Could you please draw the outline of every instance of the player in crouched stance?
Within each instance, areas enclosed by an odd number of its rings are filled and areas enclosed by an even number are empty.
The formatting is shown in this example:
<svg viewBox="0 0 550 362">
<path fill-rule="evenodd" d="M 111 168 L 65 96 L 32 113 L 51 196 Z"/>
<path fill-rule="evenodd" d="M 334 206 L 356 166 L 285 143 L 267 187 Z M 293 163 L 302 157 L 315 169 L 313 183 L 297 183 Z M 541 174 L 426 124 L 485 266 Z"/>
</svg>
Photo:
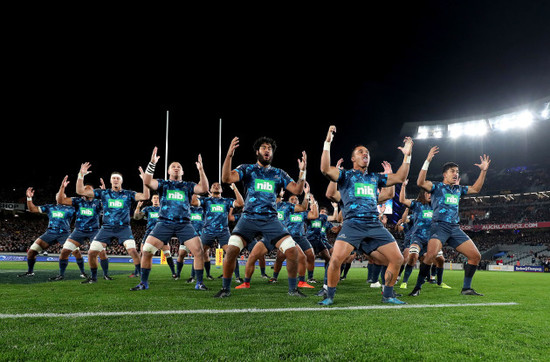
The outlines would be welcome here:
<svg viewBox="0 0 550 362">
<path fill-rule="evenodd" d="M 424 164 L 418 176 L 417 185 L 424 190 L 431 193 L 431 202 L 433 209 L 433 216 L 427 250 L 421 263 L 418 278 L 425 279 L 429 274 L 430 268 L 442 246 L 446 244 L 454 248 L 468 259 L 464 272 L 464 280 L 461 294 L 483 296 L 471 288 L 471 282 L 481 258 L 479 251 L 473 241 L 459 228 L 459 200 L 462 195 L 479 193 L 484 183 L 487 171 L 491 161 L 487 155 L 480 156 L 480 163 L 475 165 L 480 168 L 480 174 L 473 186 L 464 186 L 458 185 L 459 171 L 459 166 L 452 162 L 448 162 L 443 165 L 443 182 L 434 182 L 426 180 L 426 176 L 429 165 L 433 158 L 440 150 L 435 145 L 430 151 Z M 418 295 L 419 289 L 415 288 L 410 295 Z"/>
<path fill-rule="evenodd" d="M 151 269 L 153 255 L 165 245 L 169 245 L 171 238 L 175 237 L 191 251 L 195 257 L 194 264 L 197 282 L 194 289 L 203 290 L 209 289 L 203 283 L 204 253 L 201 241 L 190 220 L 190 203 L 193 194 L 206 194 L 209 188 L 208 181 L 203 168 L 202 158 L 199 154 L 196 164 L 200 179 L 198 184 L 182 180 L 183 172 L 181 164 L 173 161 L 169 166 L 168 172 L 169 180 L 153 179 L 153 174 L 157 163 L 160 157 L 156 155 L 158 150 L 155 146 L 150 161 L 143 177 L 144 186 L 159 193 L 160 199 L 160 206 L 159 219 L 154 228 L 148 236 L 142 248 L 141 265 L 141 281 L 132 291 L 149 289 L 149 276 Z"/>
<path fill-rule="evenodd" d="M 377 206 L 380 188 L 391 186 L 404 182 L 408 175 L 413 142 L 409 137 L 405 138 L 405 146 L 398 148 L 403 152 L 404 160 L 397 172 L 386 174 L 368 173 L 367 169 L 370 162 L 370 155 L 368 149 L 363 146 L 358 146 L 353 149 L 351 160 L 353 164 L 353 168 L 349 170 L 342 170 L 330 165 L 330 147 L 337 127 L 331 126 L 328 131 L 321 158 L 321 171 L 330 181 L 337 182 L 343 203 L 343 215 L 344 219 L 342 228 L 336 239 L 327 274 L 327 297 L 318 304 L 327 306 L 333 304 L 333 300 L 340 277 L 340 268 L 342 263 L 350 254 L 354 250 L 358 249 L 369 255 L 382 265 L 387 265 L 382 302 L 396 304 L 405 304 L 394 296 L 393 288 L 403 261 L 403 257 L 395 240 L 379 220 L 379 214 Z"/>
</svg>

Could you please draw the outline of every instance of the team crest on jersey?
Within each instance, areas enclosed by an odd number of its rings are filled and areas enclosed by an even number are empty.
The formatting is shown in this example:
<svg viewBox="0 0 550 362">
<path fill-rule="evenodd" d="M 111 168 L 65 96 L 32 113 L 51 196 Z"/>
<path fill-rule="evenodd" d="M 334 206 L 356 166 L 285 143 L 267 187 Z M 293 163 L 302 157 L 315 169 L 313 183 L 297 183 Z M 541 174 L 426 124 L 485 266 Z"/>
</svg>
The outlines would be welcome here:
<svg viewBox="0 0 550 362">
<path fill-rule="evenodd" d="M 254 189 L 255 191 L 272 193 L 275 192 L 275 182 L 271 180 L 256 179 L 254 182 Z"/>
<path fill-rule="evenodd" d="M 166 199 L 170 201 L 185 201 L 185 194 L 183 191 L 179 190 L 167 190 L 166 195 Z"/>
<path fill-rule="evenodd" d="M 375 186 L 374 184 L 366 183 L 355 183 L 354 186 L 354 196 L 357 197 L 367 197 L 371 198 L 375 197 Z"/>
</svg>

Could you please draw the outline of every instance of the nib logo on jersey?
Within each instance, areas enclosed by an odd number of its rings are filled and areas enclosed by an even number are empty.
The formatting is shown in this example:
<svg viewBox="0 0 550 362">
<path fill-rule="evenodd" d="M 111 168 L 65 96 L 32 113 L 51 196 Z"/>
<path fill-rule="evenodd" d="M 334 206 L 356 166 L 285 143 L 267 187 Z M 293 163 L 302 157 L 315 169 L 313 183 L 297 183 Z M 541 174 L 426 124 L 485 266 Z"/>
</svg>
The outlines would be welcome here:
<svg viewBox="0 0 550 362">
<path fill-rule="evenodd" d="M 52 218 L 63 219 L 65 216 L 65 212 L 61 211 L 52 211 Z"/>
<path fill-rule="evenodd" d="M 210 205 L 210 212 L 215 213 L 221 213 L 225 212 L 225 210 L 224 205 L 214 204 L 215 205 Z"/>
<path fill-rule="evenodd" d="M 290 222 L 303 222 L 303 216 L 300 214 L 294 214 L 290 215 Z"/>
<path fill-rule="evenodd" d="M 121 209 L 124 207 L 124 200 L 120 199 L 108 199 L 108 208 Z"/>
<path fill-rule="evenodd" d="M 355 183 L 354 186 L 354 196 L 357 197 L 371 197 L 369 198 L 375 197 L 375 188 L 373 184 L 363 183 Z"/>
<path fill-rule="evenodd" d="M 94 215 L 93 209 L 91 208 L 80 208 L 80 215 L 85 216 L 86 216 L 90 217 Z"/>
<path fill-rule="evenodd" d="M 432 219 L 433 217 L 433 211 L 431 210 L 423 210 L 422 213 L 422 218 L 425 219 Z"/>
<path fill-rule="evenodd" d="M 450 194 L 445 194 L 445 204 L 450 205 L 458 205 L 459 203 L 459 199 L 456 195 Z"/>
<path fill-rule="evenodd" d="M 270 180 L 256 179 L 254 183 L 254 190 L 256 191 L 263 192 L 267 192 L 271 193 L 275 192 L 275 182 Z"/>
<path fill-rule="evenodd" d="M 167 190 L 166 195 L 166 199 L 170 201 L 185 201 L 185 194 L 183 191 L 179 190 Z"/>
</svg>

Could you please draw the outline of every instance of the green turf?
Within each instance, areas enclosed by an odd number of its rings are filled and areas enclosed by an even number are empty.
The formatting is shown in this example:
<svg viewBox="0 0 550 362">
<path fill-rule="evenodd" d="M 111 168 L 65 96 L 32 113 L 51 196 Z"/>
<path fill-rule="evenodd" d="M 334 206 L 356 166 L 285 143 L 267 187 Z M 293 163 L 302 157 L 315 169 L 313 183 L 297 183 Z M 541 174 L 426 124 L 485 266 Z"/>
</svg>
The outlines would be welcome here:
<svg viewBox="0 0 550 362">
<path fill-rule="evenodd" d="M 108 316 L 57 318 L 14 318 L 0 319 L 0 360 L 233 360 L 368 360 L 548 360 L 550 335 L 550 274 L 534 273 L 477 272 L 472 285 L 486 296 L 478 297 L 460 295 L 463 273 L 459 271 L 445 271 L 444 279 L 454 289 L 446 290 L 426 283 L 419 297 L 401 297 L 409 304 L 446 304 L 500 302 L 515 302 L 519 305 L 509 306 L 327 311 L 274 312 L 226 314 L 195 314 Z M 48 277 L 56 275 L 57 263 L 37 263 L 35 278 L 16 278 L 17 273 L 25 271 L 26 263 L 0 262 L 0 314 L 183 310 L 204 309 L 284 308 L 317 307 L 316 290 L 303 290 L 308 298 L 288 297 L 284 270 L 278 284 L 270 285 L 256 273 L 248 290 L 232 290 L 232 297 L 220 300 L 211 297 L 221 288 L 221 280 L 205 281 L 210 291 L 196 291 L 185 281 L 191 270 L 186 266 L 179 281 L 172 280 L 167 266 L 154 266 L 150 279 L 150 290 L 139 292 L 129 291 L 138 281 L 127 277 L 133 269 L 131 265 L 111 263 L 110 268 L 114 281 L 99 280 L 97 284 L 81 285 L 76 266 L 71 262 L 64 282 L 47 282 Z M 365 269 L 351 268 L 347 279 L 339 284 L 334 307 L 381 305 L 380 290 L 368 288 Z M 416 278 L 416 270 L 409 281 L 409 293 Z M 317 267 L 315 277 L 322 281 L 322 269 Z M 222 271 L 213 267 L 213 275 L 218 276 Z"/>
</svg>

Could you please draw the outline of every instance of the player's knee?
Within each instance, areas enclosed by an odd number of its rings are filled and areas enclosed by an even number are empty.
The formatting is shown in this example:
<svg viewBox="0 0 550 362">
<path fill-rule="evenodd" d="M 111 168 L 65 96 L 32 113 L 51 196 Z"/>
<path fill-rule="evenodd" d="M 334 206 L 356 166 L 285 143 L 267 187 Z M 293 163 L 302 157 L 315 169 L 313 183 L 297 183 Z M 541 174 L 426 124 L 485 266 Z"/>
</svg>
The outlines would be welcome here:
<svg viewBox="0 0 550 362">
<path fill-rule="evenodd" d="M 29 253 L 30 252 L 32 251 L 37 253 L 38 254 L 44 249 L 36 242 L 34 242 L 29 249 Z"/>
<path fill-rule="evenodd" d="M 143 246 L 142 251 L 143 252 L 149 253 L 152 255 L 154 255 L 158 250 L 158 248 L 153 245 L 146 242 Z"/>
<path fill-rule="evenodd" d="M 477 265 L 478 265 L 481 259 L 481 255 L 477 250 L 476 252 L 469 256 L 468 259 L 469 262 L 473 262 Z"/>
<path fill-rule="evenodd" d="M 288 236 L 283 240 L 281 242 L 278 248 L 279 248 L 280 251 L 286 255 L 287 250 L 291 249 L 291 248 L 295 248 L 296 244 L 292 237 Z M 295 249 L 294 250 L 294 252 L 298 252 Z"/>
<path fill-rule="evenodd" d="M 136 249 L 136 247 L 135 240 L 131 239 L 125 240 L 123 244 L 127 251 L 129 251 L 131 249 Z"/>
<path fill-rule="evenodd" d="M 240 237 L 236 235 L 231 235 L 228 241 L 228 253 L 229 253 L 231 248 L 232 249 L 238 248 L 238 252 L 240 252 L 244 247 L 244 243 L 241 237 Z"/>
</svg>

